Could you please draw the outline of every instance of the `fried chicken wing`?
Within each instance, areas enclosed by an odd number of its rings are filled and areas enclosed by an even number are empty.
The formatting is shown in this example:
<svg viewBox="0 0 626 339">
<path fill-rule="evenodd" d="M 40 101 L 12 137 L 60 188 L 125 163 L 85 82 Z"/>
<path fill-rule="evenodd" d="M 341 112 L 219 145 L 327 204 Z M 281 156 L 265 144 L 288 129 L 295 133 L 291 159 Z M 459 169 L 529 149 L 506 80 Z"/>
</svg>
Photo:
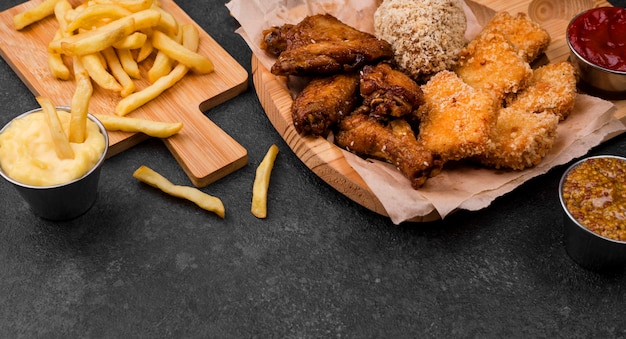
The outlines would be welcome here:
<svg viewBox="0 0 626 339">
<path fill-rule="evenodd" d="M 535 166 L 542 160 L 552 147 L 557 135 L 556 131 L 559 119 L 557 115 L 547 112 L 533 113 L 508 107 L 499 110 L 496 126 L 491 132 L 489 146 L 484 153 L 475 158 L 484 165 L 499 168 L 505 168 L 519 170 Z"/>
<path fill-rule="evenodd" d="M 507 107 L 534 113 L 546 111 L 557 115 L 560 120 L 565 120 L 573 109 L 577 93 L 576 84 L 576 72 L 572 64 L 566 61 L 548 64 L 534 70 L 529 85 L 518 93 L 507 98 L 506 103 Z"/>
<path fill-rule="evenodd" d="M 317 135 L 326 136 L 330 131 L 331 127 L 335 125 L 343 116 L 351 113 L 358 103 L 358 98 L 359 76 L 357 72 L 351 73 L 342 73 L 326 77 L 322 77 L 311 80 L 295 98 L 292 104 L 292 117 L 294 126 L 297 132 L 304 135 Z"/>
<path fill-rule="evenodd" d="M 441 155 L 444 161 L 457 160 L 470 157 L 484 152 L 486 149 L 490 131 L 495 124 L 498 101 L 489 93 L 481 89 L 476 89 L 465 83 L 454 73 L 450 71 L 442 71 L 433 76 L 422 88 L 425 100 L 425 104 L 420 107 L 418 111 L 421 120 L 418 139 L 428 149 Z"/>
<path fill-rule="evenodd" d="M 497 12 L 494 16 L 482 30 L 482 34 L 488 34 L 492 32 L 498 32 L 504 35 L 510 43 L 514 46 L 518 53 L 525 61 L 529 63 L 533 61 L 546 50 L 551 40 L 549 33 L 538 24 L 533 21 L 525 14 L 521 12 L 514 16 L 506 12 Z"/>
<path fill-rule="evenodd" d="M 503 34 L 496 32 L 490 32 L 486 34 L 480 34 L 465 47 L 460 54 L 459 61 L 454 70 L 466 83 L 474 87 L 489 90 L 499 99 L 503 99 L 506 94 L 510 93 L 514 93 L 525 87 L 532 74 L 530 66 L 517 52 L 513 45 L 509 42 Z"/>
<path fill-rule="evenodd" d="M 393 58 L 393 52 L 390 44 L 368 33 L 360 31 L 345 24 L 330 14 L 319 14 L 305 17 L 300 23 L 294 25 L 288 24 L 278 27 L 273 27 L 265 31 L 261 47 L 271 54 L 277 56 L 277 60 L 270 70 L 272 74 L 279 75 L 300 75 L 299 76 L 357 70 L 367 63 L 372 63 L 378 60 Z"/>
<path fill-rule="evenodd" d="M 397 118 L 412 115 L 424 101 L 422 90 L 419 85 L 406 74 L 393 68 L 387 63 L 380 63 L 374 66 L 366 65 L 361 72 L 360 87 L 360 93 L 363 98 L 363 105 L 370 107 L 370 114 L 380 117 L 393 117 Z"/>
<path fill-rule="evenodd" d="M 365 155 L 389 162 L 398 168 L 401 173 L 409 179 L 413 188 L 417 189 L 423 185 L 428 178 L 437 175 L 441 170 L 443 163 L 437 155 L 427 150 L 417 141 L 414 133 L 409 124 L 403 119 L 392 120 L 389 125 L 385 126 L 372 117 L 364 114 L 352 114 L 341 120 L 339 124 L 339 130 L 335 137 L 335 141 L 339 146 L 359 155 Z"/>
</svg>

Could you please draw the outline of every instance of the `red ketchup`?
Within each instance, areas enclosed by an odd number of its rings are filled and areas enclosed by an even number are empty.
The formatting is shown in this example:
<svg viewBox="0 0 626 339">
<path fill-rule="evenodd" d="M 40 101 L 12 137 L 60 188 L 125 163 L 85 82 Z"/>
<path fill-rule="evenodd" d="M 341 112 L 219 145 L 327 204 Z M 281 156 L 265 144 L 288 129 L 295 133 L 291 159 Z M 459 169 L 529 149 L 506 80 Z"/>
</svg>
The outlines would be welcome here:
<svg viewBox="0 0 626 339">
<path fill-rule="evenodd" d="M 567 33 L 569 41 L 574 50 L 584 59 L 593 64 L 610 70 L 626 72 L 626 9 L 618 7 L 597 7 L 581 14 L 569 25 Z"/>
</svg>

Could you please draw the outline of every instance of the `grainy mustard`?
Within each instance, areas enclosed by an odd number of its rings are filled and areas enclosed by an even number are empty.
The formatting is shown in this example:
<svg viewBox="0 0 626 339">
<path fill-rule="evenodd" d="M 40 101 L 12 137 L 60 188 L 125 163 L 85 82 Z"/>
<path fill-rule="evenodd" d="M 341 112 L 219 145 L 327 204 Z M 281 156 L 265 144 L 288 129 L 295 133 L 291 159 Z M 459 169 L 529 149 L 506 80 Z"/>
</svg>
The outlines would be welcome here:
<svg viewBox="0 0 626 339">
<path fill-rule="evenodd" d="M 582 225 L 597 234 L 615 240 L 626 241 L 626 161 L 620 158 L 612 157 L 598 157 L 588 159 L 571 169 L 563 182 L 562 191 L 563 200 L 570 214 Z"/>
</svg>

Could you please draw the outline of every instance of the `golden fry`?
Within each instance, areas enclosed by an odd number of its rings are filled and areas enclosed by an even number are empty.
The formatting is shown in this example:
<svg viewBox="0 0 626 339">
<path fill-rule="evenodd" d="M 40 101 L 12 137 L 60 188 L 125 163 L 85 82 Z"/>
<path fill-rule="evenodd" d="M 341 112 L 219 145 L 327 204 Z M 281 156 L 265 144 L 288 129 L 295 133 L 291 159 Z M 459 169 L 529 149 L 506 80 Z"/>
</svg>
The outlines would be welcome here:
<svg viewBox="0 0 626 339">
<path fill-rule="evenodd" d="M 115 115 L 105 114 L 96 114 L 96 116 L 100 122 L 104 125 L 107 130 L 112 131 L 135 132 L 139 132 L 153 137 L 162 138 L 167 138 L 179 132 L 183 126 L 183 122 L 168 122 L 156 121 L 144 119 L 127 117 L 123 117 Z"/>
<path fill-rule="evenodd" d="M 170 72 L 174 66 L 175 61 L 168 56 L 163 51 L 158 51 L 155 57 L 153 64 L 148 72 L 148 79 L 150 83 L 153 83 L 161 77 L 164 76 Z M 184 30 L 180 29 L 174 39 L 177 43 L 182 43 L 182 36 Z"/>
<path fill-rule="evenodd" d="M 133 57 L 131 51 L 127 49 L 117 49 L 116 52 L 123 69 L 131 78 L 137 79 L 141 78 L 139 67 L 137 63 Z"/>
<path fill-rule="evenodd" d="M 143 44 L 139 49 L 139 51 L 137 54 L 136 61 L 139 63 L 143 61 L 149 57 L 152 53 L 154 50 L 153 46 L 148 36 L 151 36 L 152 32 L 150 30 L 150 33 L 143 33 L 146 34 L 146 40 Z"/>
<path fill-rule="evenodd" d="M 79 28 L 88 29 L 99 26 L 109 21 L 125 17 L 131 15 L 132 12 L 118 5 L 109 3 L 110 4 L 96 4 L 88 6 L 77 14 L 71 21 L 66 28 L 66 32 L 73 32 Z"/>
<path fill-rule="evenodd" d="M 86 137 L 86 125 L 89 108 L 89 104 L 93 91 L 91 80 L 88 73 L 83 66 L 82 63 L 78 57 L 74 57 L 73 63 L 76 88 L 73 95 L 71 103 L 71 116 L 69 130 L 69 141 L 76 143 L 83 143 Z"/>
<path fill-rule="evenodd" d="M 72 56 L 90 54 L 98 52 L 110 46 L 114 43 L 120 40 L 134 32 L 134 19 L 130 16 L 112 22 L 96 29 L 84 31 L 77 34 L 53 41 L 48 46 L 49 53 L 60 53 Z"/>
<path fill-rule="evenodd" d="M 159 31 L 154 31 L 152 38 L 152 42 L 154 47 L 165 53 L 171 58 L 188 67 L 193 71 L 197 73 L 204 74 L 212 72 L 214 70 L 214 66 L 211 60 L 201 55 L 194 51 L 192 51 L 177 43 L 170 37 Z M 188 33 L 185 31 L 184 35 Z M 196 31 L 196 37 L 197 35 L 197 29 Z"/>
<path fill-rule="evenodd" d="M 176 197 L 186 199 L 194 203 L 203 209 L 214 213 L 221 218 L 225 218 L 225 209 L 223 203 L 219 198 L 209 195 L 194 187 L 175 185 L 167 179 L 147 166 L 142 165 L 133 173 L 133 177 L 170 195 Z"/>
<path fill-rule="evenodd" d="M 251 210 L 252 214 L 258 218 L 266 218 L 267 214 L 267 195 L 271 174 L 276 157 L 279 151 L 278 147 L 274 143 L 269 149 L 262 161 L 257 168 L 252 191 L 252 201 Z"/>
<path fill-rule="evenodd" d="M 156 4 L 152 4 L 152 8 L 159 11 L 161 14 L 161 18 L 157 27 L 158 30 L 170 36 L 176 36 L 179 30 L 179 26 L 178 22 L 173 15 L 161 7 Z"/>
<path fill-rule="evenodd" d="M 122 97 L 126 97 L 131 94 L 136 90 L 136 86 L 132 79 L 126 72 L 123 68 L 114 49 L 110 47 L 101 52 L 105 59 L 111 73 L 122 87 L 120 94 Z"/>
<path fill-rule="evenodd" d="M 117 49 L 139 49 L 144 45 L 147 40 L 147 35 L 140 32 L 136 32 L 113 44 L 113 47 Z"/>
<path fill-rule="evenodd" d="M 31 24 L 41 20 L 48 16 L 52 15 L 54 12 L 54 8 L 57 2 L 61 0 L 45 0 L 37 6 L 22 12 L 16 14 L 13 18 L 14 27 L 18 30 L 20 30 Z"/>
<path fill-rule="evenodd" d="M 74 158 L 74 154 L 68 139 L 65 133 L 58 117 L 56 107 L 49 98 L 40 96 L 35 97 L 42 109 L 48 125 L 57 156 L 61 159 L 70 159 Z"/>
<path fill-rule="evenodd" d="M 83 65 L 89 74 L 92 79 L 101 87 L 108 90 L 119 92 L 122 90 L 122 87 L 113 76 L 107 71 L 99 53 L 95 54 L 96 53 L 84 55 L 79 57 Z"/>
<path fill-rule="evenodd" d="M 62 80 L 68 80 L 71 74 L 69 68 L 65 64 L 63 60 L 62 55 L 57 53 L 48 53 L 48 64 L 51 74 L 56 78 Z M 60 33 L 58 30 L 55 35 L 55 39 L 56 38 L 60 37 Z"/>
<path fill-rule="evenodd" d="M 122 7 L 132 12 L 138 12 L 149 8 L 153 5 L 154 1 L 152 0 L 92 0 L 96 4 L 106 4 L 111 3 Z"/>
</svg>

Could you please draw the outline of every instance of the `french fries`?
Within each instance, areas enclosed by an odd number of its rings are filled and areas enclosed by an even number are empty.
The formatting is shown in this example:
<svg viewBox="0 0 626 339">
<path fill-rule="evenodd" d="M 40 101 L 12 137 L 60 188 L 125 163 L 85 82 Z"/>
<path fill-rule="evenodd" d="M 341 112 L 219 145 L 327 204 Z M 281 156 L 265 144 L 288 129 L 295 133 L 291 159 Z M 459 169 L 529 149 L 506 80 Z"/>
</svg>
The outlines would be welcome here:
<svg viewBox="0 0 626 339">
<path fill-rule="evenodd" d="M 186 65 L 181 63 L 176 65 L 170 73 L 159 78 L 151 85 L 126 97 L 119 101 L 115 109 L 115 115 L 124 116 L 148 102 L 152 100 L 171 87 L 184 77 L 188 70 Z M 195 26 L 188 24 L 182 26 L 183 34 L 183 48 L 190 51 L 195 51 L 198 47 L 198 32 Z"/>
<path fill-rule="evenodd" d="M 54 8 L 57 2 L 61 0 L 45 0 L 37 6 L 23 12 L 16 14 L 13 19 L 14 27 L 18 30 L 20 30 L 31 24 L 32 24 L 54 13 Z"/>
<path fill-rule="evenodd" d="M 103 125 L 108 131 L 140 132 L 149 136 L 160 138 L 167 138 L 179 132 L 183 126 L 183 122 L 167 122 L 136 118 L 126 117 L 121 117 L 116 115 L 106 114 L 95 114 L 95 116 Z"/>
<path fill-rule="evenodd" d="M 93 92 L 93 87 L 88 73 L 83 66 L 81 61 L 75 56 L 73 64 L 76 86 L 72 99 L 70 111 L 71 115 L 68 138 L 70 142 L 79 143 L 85 142 L 86 134 L 86 125 L 89 107 L 89 103 Z"/>
<path fill-rule="evenodd" d="M 141 165 L 133 174 L 133 177 L 170 195 L 176 197 L 186 199 L 194 203 L 203 209 L 214 213 L 221 218 L 225 218 L 225 209 L 221 199 L 214 196 L 209 195 L 194 187 L 177 185 L 174 184 L 160 174 L 145 165 Z"/>
<path fill-rule="evenodd" d="M 252 214 L 258 218 L 266 218 L 267 214 L 267 196 L 271 174 L 275 160 L 279 151 L 278 147 L 274 143 L 269 149 L 257 169 L 252 191 L 252 201 L 251 210 Z"/>
<path fill-rule="evenodd" d="M 69 80 L 71 76 L 70 67 L 66 66 L 64 56 L 81 62 L 94 84 L 108 91 L 119 93 L 121 99 L 114 110 L 116 114 L 122 116 L 130 113 L 158 96 L 176 84 L 190 71 L 200 74 L 213 73 L 214 65 L 210 59 L 198 53 L 199 35 L 195 25 L 180 22 L 155 0 L 87 0 L 73 8 L 68 0 L 43 0 L 44 2 L 37 6 L 14 16 L 14 25 L 18 30 L 50 15 L 54 14 L 59 25 L 59 29 L 48 45 L 49 67 L 52 76 L 61 80 Z M 145 60 L 151 67 L 140 67 Z M 142 81 L 145 76 L 149 85 Z"/>
<path fill-rule="evenodd" d="M 61 159 L 70 159 L 74 158 L 74 153 L 67 137 L 63 129 L 60 121 L 58 117 L 56 107 L 48 97 L 37 96 L 36 99 L 42 108 L 52 139 L 57 156 Z"/>
</svg>

